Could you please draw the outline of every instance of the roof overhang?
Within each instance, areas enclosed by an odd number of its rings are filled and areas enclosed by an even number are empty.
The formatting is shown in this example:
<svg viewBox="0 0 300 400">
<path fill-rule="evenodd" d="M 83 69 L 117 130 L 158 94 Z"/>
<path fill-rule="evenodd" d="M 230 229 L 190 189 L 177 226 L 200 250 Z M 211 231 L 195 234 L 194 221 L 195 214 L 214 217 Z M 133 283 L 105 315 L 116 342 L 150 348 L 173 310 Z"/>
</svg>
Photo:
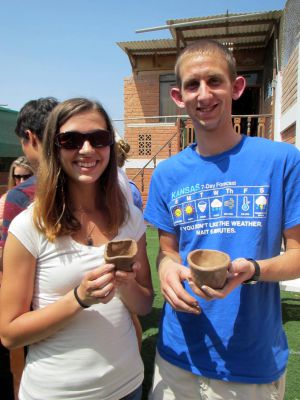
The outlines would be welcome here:
<svg viewBox="0 0 300 400">
<path fill-rule="evenodd" d="M 283 11 L 281 10 L 276 10 L 272 11 L 243 14 L 227 14 L 205 17 L 171 20 L 167 20 L 167 25 L 159 27 L 143 29 L 138 32 L 144 32 L 153 30 L 168 29 L 171 33 L 173 39 L 121 42 L 117 43 L 127 54 L 133 66 L 135 56 L 150 55 L 160 55 L 177 54 L 183 48 L 193 42 L 202 38 L 208 38 L 217 40 L 227 45 L 234 50 L 263 48 L 267 46 L 270 38 L 275 30 L 277 30 Z"/>
</svg>

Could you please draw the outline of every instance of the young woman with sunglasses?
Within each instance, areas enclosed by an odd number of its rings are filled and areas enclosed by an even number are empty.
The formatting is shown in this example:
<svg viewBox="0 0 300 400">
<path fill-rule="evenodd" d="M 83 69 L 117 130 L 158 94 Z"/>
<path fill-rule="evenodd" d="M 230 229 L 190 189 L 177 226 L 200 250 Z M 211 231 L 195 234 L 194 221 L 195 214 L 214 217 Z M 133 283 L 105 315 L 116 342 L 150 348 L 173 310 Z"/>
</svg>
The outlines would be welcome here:
<svg viewBox="0 0 300 400">
<path fill-rule="evenodd" d="M 42 161 L 40 167 L 35 201 L 31 207 L 16 217 L 11 224 L 4 252 L 4 272 L 1 300 L 4 305 L 1 317 L 1 337 L 5 346 L 11 348 L 30 345 L 20 387 L 19 400 L 51 400 L 76 399 L 93 400 L 140 399 L 143 376 L 143 366 L 130 313 L 145 314 L 151 310 L 153 295 L 150 270 L 146 252 L 145 237 L 145 227 L 140 210 L 127 202 L 119 185 L 113 127 L 107 114 L 100 104 L 84 99 L 71 99 L 59 104 L 50 115 L 44 136 Z M 132 272 L 116 271 L 114 264 L 106 264 L 104 260 L 104 246 L 110 240 L 130 237 L 138 241 L 138 252 Z"/>
<path fill-rule="evenodd" d="M 22 182 L 26 180 L 32 176 L 34 172 L 30 164 L 25 156 L 21 156 L 14 160 L 11 164 L 8 175 L 8 180 L 7 191 Z M 0 202 L 0 237 L 1 235 L 4 208 L 7 192 L 2 195 Z"/>
</svg>

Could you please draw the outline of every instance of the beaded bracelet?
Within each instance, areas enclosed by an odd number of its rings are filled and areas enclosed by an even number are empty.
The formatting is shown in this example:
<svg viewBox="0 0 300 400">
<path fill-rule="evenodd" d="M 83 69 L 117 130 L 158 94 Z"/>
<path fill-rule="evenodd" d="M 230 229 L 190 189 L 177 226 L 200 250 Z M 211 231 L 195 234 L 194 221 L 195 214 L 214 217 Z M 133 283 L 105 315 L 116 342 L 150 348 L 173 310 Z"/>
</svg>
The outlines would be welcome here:
<svg viewBox="0 0 300 400">
<path fill-rule="evenodd" d="M 79 297 L 77 292 L 78 288 L 78 287 L 77 285 L 74 289 L 74 292 L 73 290 L 75 298 L 79 304 L 82 308 L 89 308 L 90 306 L 91 305 L 87 305 L 84 303 L 82 301 Z"/>
</svg>

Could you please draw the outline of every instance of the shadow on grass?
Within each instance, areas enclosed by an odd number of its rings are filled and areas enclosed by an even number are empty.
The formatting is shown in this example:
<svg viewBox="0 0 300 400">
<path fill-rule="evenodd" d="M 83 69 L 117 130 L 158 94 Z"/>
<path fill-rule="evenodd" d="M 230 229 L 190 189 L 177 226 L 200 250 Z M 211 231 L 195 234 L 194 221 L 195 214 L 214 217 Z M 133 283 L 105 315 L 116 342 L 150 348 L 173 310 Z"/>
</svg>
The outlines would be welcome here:
<svg viewBox="0 0 300 400">
<path fill-rule="evenodd" d="M 146 333 L 146 331 L 153 329 L 157 329 L 158 331 L 160 319 L 162 310 L 160 309 L 162 308 L 157 308 L 153 307 L 151 311 L 148 315 L 140 317 L 140 321 L 143 329 L 143 332 Z"/>
<path fill-rule="evenodd" d="M 300 303 L 298 299 L 289 299 L 285 298 L 287 299 L 282 299 L 281 303 L 282 305 L 282 318 L 283 324 L 292 320 L 295 321 L 300 321 Z M 295 304 L 291 304 L 291 302 L 295 302 Z"/>
<path fill-rule="evenodd" d="M 142 358 L 144 362 L 145 370 L 145 375 L 143 383 L 143 389 L 142 400 L 147 400 L 149 391 L 151 387 L 154 368 L 154 364 L 156 344 L 158 334 L 149 337 L 143 340 L 142 349 Z"/>
<path fill-rule="evenodd" d="M 143 335 L 142 348 L 141 353 L 144 364 L 145 370 L 145 375 L 143 385 L 143 391 L 142 400 L 147 400 L 148 393 L 150 389 L 152 384 L 152 380 L 156 347 L 160 317 L 161 315 L 161 308 L 153 308 L 150 314 L 144 317 L 140 317 L 140 321 L 143 329 Z"/>
</svg>

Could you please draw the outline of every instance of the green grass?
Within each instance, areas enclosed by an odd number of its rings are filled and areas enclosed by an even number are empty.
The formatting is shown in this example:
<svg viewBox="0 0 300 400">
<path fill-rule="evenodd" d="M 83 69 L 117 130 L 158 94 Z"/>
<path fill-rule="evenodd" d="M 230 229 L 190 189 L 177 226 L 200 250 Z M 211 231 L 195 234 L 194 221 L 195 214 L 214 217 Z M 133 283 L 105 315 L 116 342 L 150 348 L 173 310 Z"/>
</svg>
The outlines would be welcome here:
<svg viewBox="0 0 300 400">
<path fill-rule="evenodd" d="M 282 305 L 282 315 L 284 328 L 287 335 L 290 351 L 290 355 L 287 370 L 287 376 L 285 400 L 300 400 L 300 386 L 299 382 L 300 358 L 300 293 L 285 292 L 281 291 Z"/>
<path fill-rule="evenodd" d="M 156 259 L 158 252 L 158 239 L 157 230 L 152 228 L 147 228 L 147 252 L 151 267 L 152 279 L 155 294 L 152 312 L 148 315 L 140 318 L 143 330 L 142 355 L 145 368 L 145 378 L 143 384 L 143 400 L 147 400 L 147 394 L 151 386 L 152 382 L 153 369 L 157 336 L 161 310 L 163 303 L 163 298 L 160 292 L 160 288 L 159 281 L 156 269 Z"/>
<path fill-rule="evenodd" d="M 158 250 L 158 239 L 157 230 L 152 228 L 147 228 L 147 251 L 151 267 L 153 284 L 155 293 L 153 308 L 152 312 L 147 316 L 140 318 L 143 329 L 142 357 L 145 365 L 145 377 L 143 385 L 143 400 L 147 400 L 147 394 L 151 386 L 156 343 L 161 310 L 163 303 L 163 299 L 160 290 L 159 281 L 156 269 L 156 258 Z M 300 400 L 299 369 L 300 371 L 300 293 L 281 292 L 282 302 L 282 311 L 284 328 L 287 334 L 290 350 L 290 356 L 287 371 L 287 376 L 285 400 Z"/>
</svg>

